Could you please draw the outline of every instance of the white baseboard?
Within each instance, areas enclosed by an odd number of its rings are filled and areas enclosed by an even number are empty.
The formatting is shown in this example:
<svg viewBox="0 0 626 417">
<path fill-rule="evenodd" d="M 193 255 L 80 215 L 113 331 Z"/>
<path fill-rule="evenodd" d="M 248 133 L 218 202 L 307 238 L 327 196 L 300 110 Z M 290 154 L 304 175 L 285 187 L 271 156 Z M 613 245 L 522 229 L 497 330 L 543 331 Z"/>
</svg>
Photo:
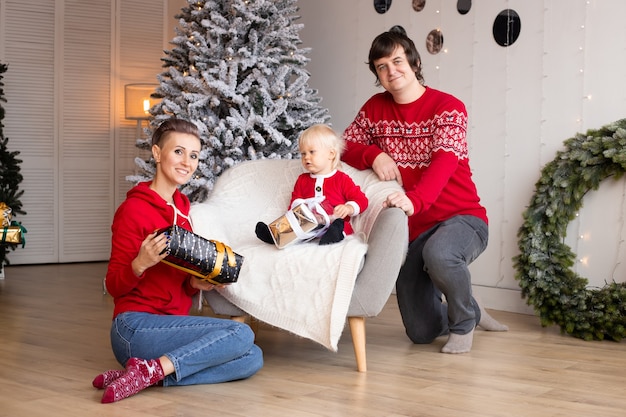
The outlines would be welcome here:
<svg viewBox="0 0 626 417">
<path fill-rule="evenodd" d="M 534 308 L 531 306 L 527 305 L 526 300 L 521 297 L 521 290 L 516 290 L 493 287 L 481 286 L 473 285 L 473 294 L 478 297 L 485 308 L 490 309 L 517 313 L 524 314 L 535 315 Z"/>
<path fill-rule="evenodd" d="M 473 285 L 473 294 L 480 299 L 481 303 L 484 308 L 523 314 L 535 315 L 533 307 L 526 304 L 526 300 L 521 298 L 521 290 L 516 290 L 493 287 Z M 394 288 L 392 294 L 396 294 L 395 286 Z"/>
</svg>

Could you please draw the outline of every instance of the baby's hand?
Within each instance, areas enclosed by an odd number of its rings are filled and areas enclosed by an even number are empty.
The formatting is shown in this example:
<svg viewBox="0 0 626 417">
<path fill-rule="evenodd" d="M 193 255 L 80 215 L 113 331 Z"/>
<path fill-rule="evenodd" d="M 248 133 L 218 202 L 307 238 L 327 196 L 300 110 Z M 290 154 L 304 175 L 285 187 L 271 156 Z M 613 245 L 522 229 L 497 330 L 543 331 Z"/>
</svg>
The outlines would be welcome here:
<svg viewBox="0 0 626 417">
<path fill-rule="evenodd" d="M 346 204 L 336 205 L 333 211 L 333 216 L 336 218 L 342 218 L 342 219 L 348 216 L 351 216 L 354 212 L 354 207 L 348 204 Z"/>
</svg>

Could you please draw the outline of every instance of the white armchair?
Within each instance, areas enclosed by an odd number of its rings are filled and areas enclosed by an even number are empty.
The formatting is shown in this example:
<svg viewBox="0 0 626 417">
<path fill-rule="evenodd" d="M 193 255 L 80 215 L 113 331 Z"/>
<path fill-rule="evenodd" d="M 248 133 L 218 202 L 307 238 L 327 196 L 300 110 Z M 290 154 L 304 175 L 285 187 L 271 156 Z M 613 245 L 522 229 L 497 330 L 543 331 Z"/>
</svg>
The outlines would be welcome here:
<svg viewBox="0 0 626 417">
<path fill-rule="evenodd" d="M 371 170 L 360 171 L 344 164 L 342 169 L 349 174 L 369 198 L 369 208 L 351 220 L 356 234 L 335 245 L 319 246 L 314 242 L 292 245 L 282 251 L 257 239 L 254 232 L 257 221 L 270 222 L 283 214 L 288 206 L 295 180 L 303 171 L 299 160 L 259 160 L 244 162 L 229 169 L 219 177 L 207 201 L 191 206 L 191 216 L 195 232 L 205 237 L 223 241 L 245 257 L 238 282 L 222 290 L 205 293 L 205 298 L 216 314 L 240 318 L 249 315 L 273 325 L 319 342 L 332 349 L 340 335 L 347 316 L 352 336 L 358 371 L 365 372 L 367 368 L 365 349 L 365 318 L 378 315 L 389 298 L 405 256 L 408 244 L 407 217 L 398 208 L 382 209 L 382 202 L 388 194 L 401 188 L 394 182 L 381 182 Z M 330 341 L 316 339 L 307 332 L 321 324 L 308 322 L 313 315 L 325 322 L 325 316 L 318 311 L 304 313 L 302 321 L 291 310 L 305 306 L 313 298 L 320 298 L 324 309 L 328 308 L 330 320 L 339 313 L 339 328 L 333 331 L 331 322 Z M 336 276 L 337 282 L 330 282 L 329 299 L 323 300 L 324 286 L 330 278 Z M 267 312 L 268 305 L 282 304 L 275 311 Z M 330 274 L 323 270 L 325 261 L 334 271 Z M 300 298 L 294 303 L 289 304 L 287 298 Z M 342 288 L 350 290 L 346 295 L 341 294 Z M 292 285 L 296 295 L 289 295 Z M 294 288 L 298 285 L 310 287 Z"/>
</svg>

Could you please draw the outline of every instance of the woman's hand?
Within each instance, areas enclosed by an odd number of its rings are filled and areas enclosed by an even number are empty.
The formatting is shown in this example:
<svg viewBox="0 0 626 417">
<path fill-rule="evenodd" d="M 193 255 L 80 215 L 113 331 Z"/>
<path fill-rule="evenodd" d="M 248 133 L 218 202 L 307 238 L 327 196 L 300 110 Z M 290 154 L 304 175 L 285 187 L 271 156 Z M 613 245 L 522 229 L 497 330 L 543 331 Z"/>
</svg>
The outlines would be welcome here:
<svg viewBox="0 0 626 417">
<path fill-rule="evenodd" d="M 401 175 L 396 163 L 388 154 L 382 152 L 377 156 L 373 162 L 372 167 L 373 171 L 377 174 L 380 180 L 387 181 L 396 180 L 399 185 L 403 186 Z"/>
<path fill-rule="evenodd" d="M 389 195 L 383 203 L 383 207 L 397 207 L 401 209 L 409 216 L 414 215 L 414 208 L 413 204 L 406 194 L 402 192 L 395 192 Z"/>
<path fill-rule="evenodd" d="M 198 278 L 194 276 L 190 276 L 190 283 L 191 287 L 200 290 L 204 291 L 208 291 L 212 290 L 216 288 L 223 288 L 226 286 L 224 285 L 215 285 L 207 281 Z"/>
<path fill-rule="evenodd" d="M 145 271 L 147 269 L 155 265 L 168 255 L 164 252 L 167 246 L 167 237 L 164 233 L 159 235 L 158 236 L 156 230 L 145 238 L 140 247 L 138 255 L 131 263 L 134 272 L 137 276 L 141 276 Z"/>
</svg>

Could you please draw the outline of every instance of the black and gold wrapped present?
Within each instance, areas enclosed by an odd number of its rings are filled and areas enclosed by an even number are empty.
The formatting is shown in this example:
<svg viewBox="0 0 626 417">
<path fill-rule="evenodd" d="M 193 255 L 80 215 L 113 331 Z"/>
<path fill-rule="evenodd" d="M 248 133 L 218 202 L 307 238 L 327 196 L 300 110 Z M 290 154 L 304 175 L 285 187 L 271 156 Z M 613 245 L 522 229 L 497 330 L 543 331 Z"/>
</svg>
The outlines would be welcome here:
<svg viewBox="0 0 626 417">
<path fill-rule="evenodd" d="M 168 236 L 167 257 L 162 262 L 187 272 L 201 279 L 217 285 L 231 284 L 237 282 L 244 257 L 234 252 L 228 245 L 219 241 L 206 239 L 179 226 L 175 225 L 159 230 L 158 234 L 164 233 Z"/>
<path fill-rule="evenodd" d="M 0 228 L 0 243 L 5 244 L 21 244 L 23 248 L 25 245 L 25 238 L 24 234 L 28 231 L 18 222 L 12 221 L 10 226 Z"/>
<path fill-rule="evenodd" d="M 325 226 L 319 222 L 315 213 L 304 203 L 294 207 L 285 214 L 269 224 L 269 229 L 275 244 L 277 248 L 282 249 L 293 243 L 298 242 L 306 241 L 316 237 L 318 228 Z"/>
</svg>

